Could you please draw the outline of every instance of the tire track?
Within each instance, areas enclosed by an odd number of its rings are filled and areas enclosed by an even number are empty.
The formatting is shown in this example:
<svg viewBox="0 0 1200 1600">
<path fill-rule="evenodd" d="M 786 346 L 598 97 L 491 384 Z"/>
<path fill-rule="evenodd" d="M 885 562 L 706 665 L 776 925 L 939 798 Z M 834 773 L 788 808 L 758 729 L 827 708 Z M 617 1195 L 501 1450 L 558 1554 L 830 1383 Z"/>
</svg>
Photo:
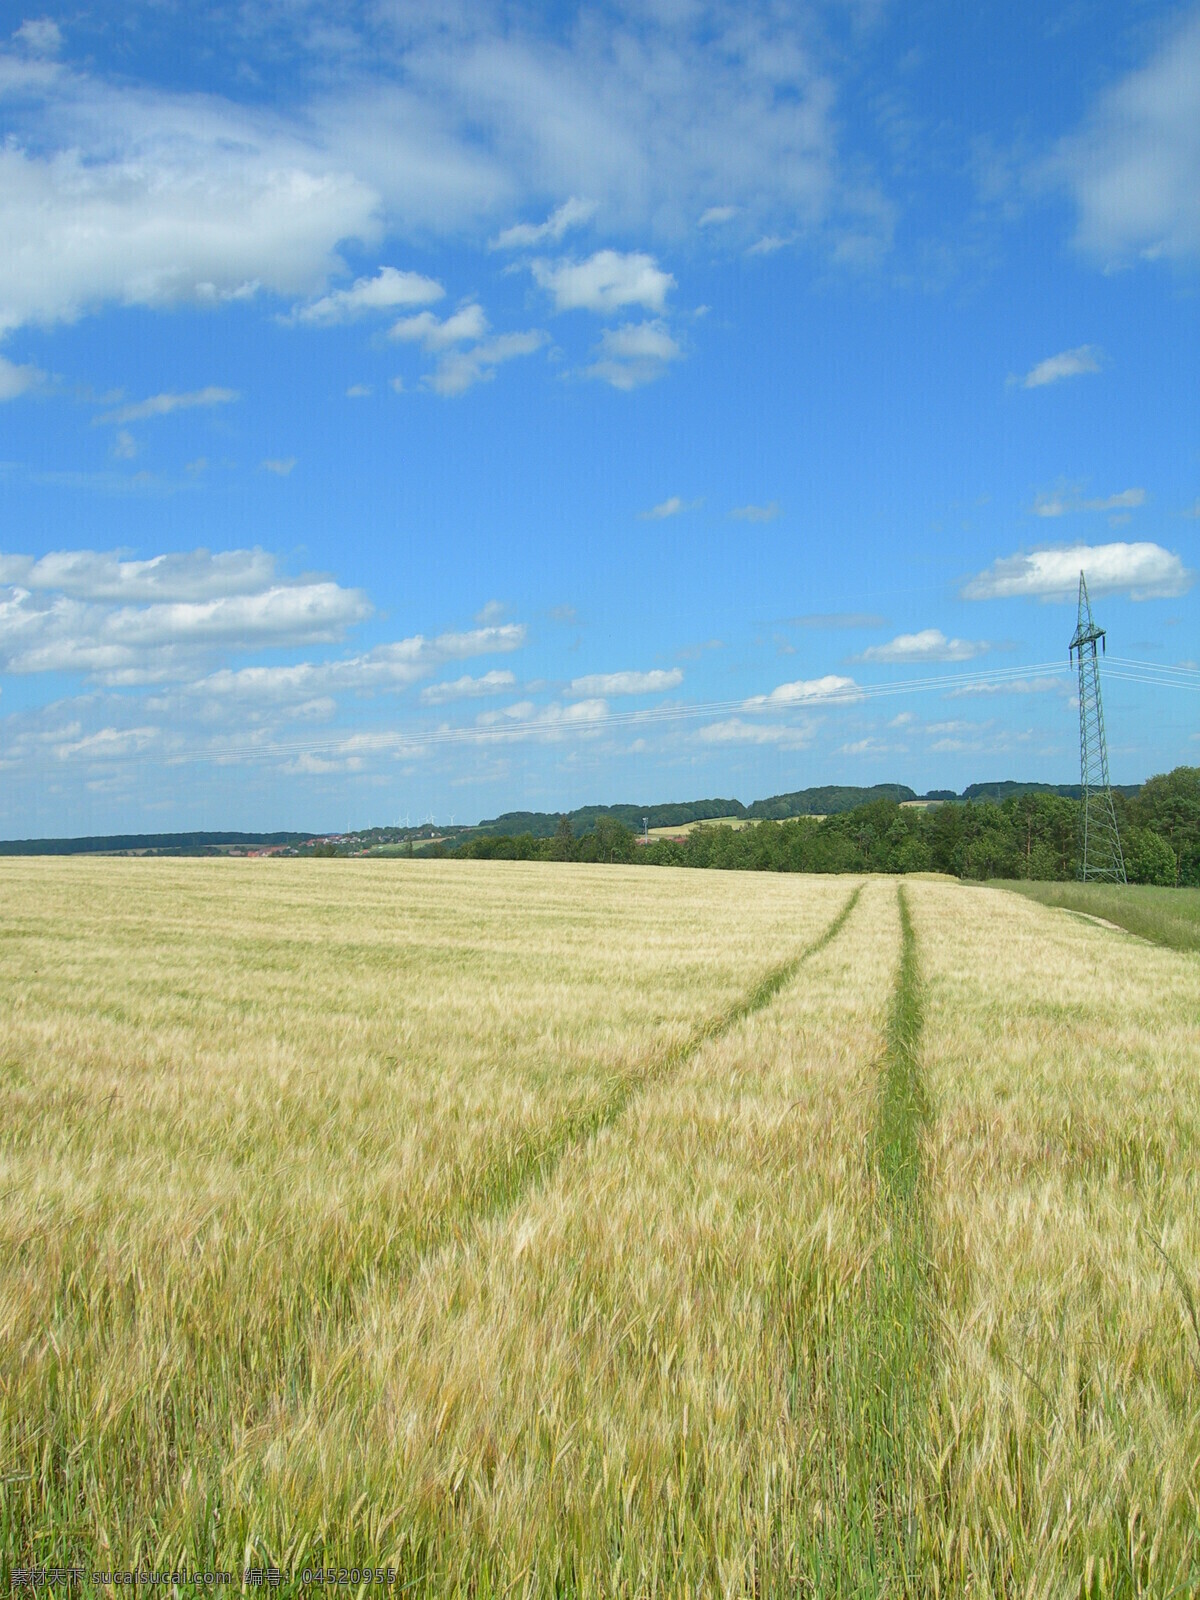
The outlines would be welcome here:
<svg viewBox="0 0 1200 1600">
<path fill-rule="evenodd" d="M 457 1203 L 434 1218 L 416 1235 L 413 1265 L 464 1234 L 468 1227 L 500 1218 L 549 1180 L 567 1154 L 616 1122 L 635 1098 L 675 1073 L 710 1042 L 722 1037 L 748 1016 L 766 1007 L 809 961 L 835 940 L 855 909 L 864 885 L 857 884 L 835 917 L 815 940 L 784 962 L 769 970 L 749 992 L 696 1027 L 686 1039 L 654 1056 L 643 1070 L 621 1080 L 609 1095 L 577 1117 L 562 1124 L 547 1143 L 531 1149 L 519 1149 L 511 1161 L 485 1168 L 478 1183 L 461 1192 Z"/>
<path fill-rule="evenodd" d="M 889 1007 L 867 1178 L 872 1187 L 877 1244 L 856 1291 L 839 1309 L 838 1326 L 832 1330 L 828 1359 L 837 1376 L 838 1413 L 828 1420 L 837 1465 L 824 1464 L 823 1503 L 842 1507 L 836 1521 L 825 1526 L 811 1571 L 819 1592 L 864 1596 L 925 1596 L 921 1530 L 926 1499 L 930 1395 L 939 1357 L 935 1307 L 929 1281 L 928 1223 L 922 1145 L 931 1110 L 921 1070 L 920 1045 L 925 1015 L 917 941 L 904 885 L 897 886 L 901 938 L 900 959 Z"/>
</svg>

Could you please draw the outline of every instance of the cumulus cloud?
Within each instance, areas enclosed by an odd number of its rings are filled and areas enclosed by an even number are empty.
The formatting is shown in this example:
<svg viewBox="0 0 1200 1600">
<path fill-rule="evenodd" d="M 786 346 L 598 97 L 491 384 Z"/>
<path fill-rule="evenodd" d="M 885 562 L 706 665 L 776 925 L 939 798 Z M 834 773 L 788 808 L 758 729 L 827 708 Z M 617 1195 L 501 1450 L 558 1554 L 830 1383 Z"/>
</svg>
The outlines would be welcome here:
<svg viewBox="0 0 1200 1600">
<path fill-rule="evenodd" d="M 351 626 L 367 616 L 371 608 L 362 594 L 327 581 L 274 586 L 260 593 L 202 601 L 117 607 L 92 606 L 58 597 L 50 604 L 19 588 L 0 592 L 0 668 L 18 675 L 48 672 L 82 673 L 112 685 L 146 683 L 190 675 L 204 655 L 216 648 L 248 650 L 272 646 L 335 642 Z"/>
<path fill-rule="evenodd" d="M 97 423 L 123 426 L 129 423 L 160 417 L 182 409 L 205 408 L 232 403 L 241 398 L 236 390 L 211 385 L 199 390 L 182 393 L 161 393 L 141 401 L 121 406 L 96 418 Z"/>
<path fill-rule="evenodd" d="M 35 591 L 55 591 L 77 600 L 131 604 L 142 602 L 191 602 L 262 592 L 276 580 L 276 558 L 260 548 L 212 553 L 203 548 L 190 552 L 165 554 L 143 560 L 126 560 L 122 553 L 85 550 L 51 552 L 41 557 L 0 554 L 0 585 L 11 585 Z"/>
<path fill-rule="evenodd" d="M 848 172 L 839 154 L 836 86 L 807 13 L 760 4 L 573 14 L 549 26 L 535 9 L 515 16 L 486 1 L 466 8 L 374 8 L 368 36 L 348 12 L 340 27 L 351 43 L 332 74 L 308 7 L 275 8 L 270 38 L 294 63 L 297 94 L 271 107 L 103 78 L 52 58 L 57 35 L 49 21 L 25 23 L 6 62 L 10 139 L 0 155 L 0 236 L 18 242 L 0 255 L 0 330 L 71 319 L 103 305 L 212 304 L 261 293 L 281 295 L 320 322 L 371 308 L 329 285 L 346 272 L 339 251 L 348 243 L 369 249 L 390 231 L 440 238 L 474 236 L 551 195 L 572 197 L 543 223 L 519 224 L 496 239 L 507 249 L 554 244 L 596 201 L 617 230 L 651 229 L 664 238 L 686 237 L 700 216 L 740 205 L 752 227 L 826 237 L 833 257 L 842 238 L 887 229 L 886 206 L 870 179 Z M 256 39 L 248 32 L 240 40 L 253 71 Z"/>
<path fill-rule="evenodd" d="M 704 743 L 770 745 L 800 749 L 812 741 L 812 729 L 806 725 L 774 724 L 758 722 L 747 722 L 738 718 L 730 718 L 707 725 L 698 731 L 697 738 Z"/>
<path fill-rule="evenodd" d="M 350 238 L 370 241 L 378 233 L 379 194 L 302 135 L 285 132 L 276 119 L 210 100 L 109 87 L 86 75 L 40 65 L 24 70 L 10 65 L 9 86 L 22 92 L 18 120 L 31 130 L 27 142 L 13 136 L 0 150 L 0 235 L 15 242 L 0 253 L 0 334 L 24 325 L 68 322 L 105 303 L 165 307 L 188 302 L 214 305 L 266 289 L 288 296 L 318 289 L 338 266 L 337 244 Z"/>
<path fill-rule="evenodd" d="M 734 508 L 730 514 L 733 518 L 754 523 L 763 523 L 776 519 L 780 513 L 780 504 L 774 500 L 764 505 L 748 504 Z"/>
<path fill-rule="evenodd" d="M 392 310 L 401 306 L 424 306 L 441 299 L 445 292 L 441 283 L 419 273 L 383 266 L 376 276 L 358 278 L 350 288 L 332 291 L 295 310 L 289 320 L 307 324 L 330 325 L 354 319 L 368 312 Z"/>
<path fill-rule="evenodd" d="M 664 692 L 678 686 L 683 680 L 683 671 L 677 668 L 668 670 L 626 671 L 604 674 L 592 674 L 575 678 L 570 684 L 569 693 L 573 696 L 639 695 Z"/>
<path fill-rule="evenodd" d="M 539 708 L 531 701 L 522 701 L 495 712 L 481 713 L 477 720 L 474 736 L 480 743 L 524 739 L 553 741 L 572 731 L 594 731 L 608 719 L 608 706 L 602 698 L 591 698 L 565 705 L 553 704 Z"/>
<path fill-rule="evenodd" d="M 488 330 L 489 324 L 481 307 L 476 303 L 469 303 L 447 318 L 439 319 L 428 311 L 397 321 L 389 331 L 389 337 L 400 341 L 417 342 L 427 351 L 434 352 L 446 349 L 462 342 L 482 339 Z"/>
<path fill-rule="evenodd" d="M 928 628 L 912 634 L 902 634 L 887 643 L 866 648 L 857 659 L 866 662 L 930 662 L 943 661 L 956 662 L 969 660 L 986 651 L 990 647 L 984 642 L 948 638 L 940 629 Z"/>
<path fill-rule="evenodd" d="M 473 698 L 505 691 L 515 684 L 515 675 L 509 670 L 494 669 L 477 677 L 465 675 L 455 679 L 429 685 L 421 691 L 421 702 L 430 705 L 439 705 L 463 698 Z"/>
<path fill-rule="evenodd" d="M 69 737 L 51 746 L 54 757 L 61 761 L 83 758 L 87 761 L 124 760 L 143 751 L 161 739 L 163 730 L 151 725 L 123 729 L 113 726 L 108 726 L 78 738 Z"/>
<path fill-rule="evenodd" d="M 1133 487 L 1106 497 L 1082 498 L 1077 493 L 1061 489 L 1037 495 L 1033 508 L 1034 514 L 1048 518 L 1075 512 L 1116 512 L 1140 508 L 1147 499 L 1145 488 Z"/>
<path fill-rule="evenodd" d="M 1125 593 L 1133 600 L 1178 596 L 1190 588 L 1193 575 L 1186 569 L 1178 556 L 1151 542 L 1116 542 L 1097 546 L 1078 545 L 1042 549 L 997 560 L 990 569 L 970 580 L 962 590 L 964 598 L 983 600 L 1001 598 L 1067 599 L 1076 597 L 1081 569 L 1086 575 L 1090 594 Z"/>
<path fill-rule="evenodd" d="M 616 329 L 604 330 L 597 351 L 598 359 L 585 369 L 586 375 L 606 382 L 617 389 L 627 391 L 656 380 L 665 373 L 670 363 L 681 358 L 683 352 L 661 319 L 639 324 L 625 324 Z"/>
<path fill-rule="evenodd" d="M 446 632 L 431 639 L 419 634 L 353 655 L 326 661 L 304 662 L 283 666 L 256 666 L 237 669 L 222 669 L 199 680 L 194 686 L 194 693 L 226 700 L 288 702 L 307 702 L 315 697 L 344 693 L 367 694 L 400 690 L 411 686 L 447 662 L 491 654 L 507 653 L 523 647 L 527 633 L 524 624 L 510 624 L 457 632 Z M 464 680 L 485 683 L 494 676 L 488 673 L 482 680 Z"/>
<path fill-rule="evenodd" d="M 742 704 L 744 710 L 757 710 L 825 701 L 848 701 L 860 698 L 860 689 L 853 678 L 835 675 L 825 675 L 817 679 L 788 682 L 778 686 L 768 694 L 751 697 Z"/>
<path fill-rule="evenodd" d="M 536 282 L 553 296 L 557 312 L 582 308 L 605 316 L 635 305 L 659 314 L 664 310 L 667 294 L 676 285 L 673 276 L 661 270 L 652 256 L 639 252 L 624 253 L 605 248 L 585 260 L 535 260 L 530 265 Z"/>
<path fill-rule="evenodd" d="M 44 557 L 0 556 L 0 668 L 19 675 L 46 672 L 80 673 L 112 685 L 142 683 L 189 676 L 215 650 L 246 650 L 297 644 L 334 642 L 372 610 L 363 593 L 323 579 L 283 580 L 275 573 L 273 559 L 260 551 L 236 551 L 213 557 L 205 550 L 139 562 L 123 561 L 118 553 L 54 552 Z"/>
<path fill-rule="evenodd" d="M 560 241 L 568 230 L 588 222 L 597 210 L 596 202 L 573 197 L 562 204 L 541 224 L 516 224 L 502 231 L 489 245 L 494 250 L 526 249 Z"/>
<path fill-rule="evenodd" d="M 1194 12 L 1166 36 L 1150 60 L 1102 95 L 1082 130 L 1060 144 L 1050 164 L 1050 175 L 1069 189 L 1077 209 L 1076 244 L 1105 263 L 1120 263 L 1139 258 L 1195 259 L 1200 253 L 1200 130 L 1196 86 L 1200 79 L 1200 15 Z"/>
<path fill-rule="evenodd" d="M 724 224 L 729 221 L 738 214 L 740 207 L 733 205 L 715 205 L 705 209 L 699 218 L 698 225 L 702 228 Z"/>
<path fill-rule="evenodd" d="M 290 475 L 296 464 L 296 457 L 286 458 L 266 458 L 261 463 L 261 468 L 271 474 L 281 477 L 286 477 Z"/>
<path fill-rule="evenodd" d="M 480 382 L 489 381 L 494 377 L 496 367 L 510 360 L 534 354 L 547 343 L 547 336 L 541 329 L 504 334 L 482 342 L 464 351 L 451 351 L 441 358 L 434 371 L 423 380 L 429 388 L 443 397 L 458 396 Z"/>
<path fill-rule="evenodd" d="M 1021 380 L 1022 386 L 1028 389 L 1044 386 L 1075 376 L 1099 373 L 1103 363 L 1103 353 L 1097 346 L 1085 345 L 1049 357 L 1036 364 Z"/>
</svg>

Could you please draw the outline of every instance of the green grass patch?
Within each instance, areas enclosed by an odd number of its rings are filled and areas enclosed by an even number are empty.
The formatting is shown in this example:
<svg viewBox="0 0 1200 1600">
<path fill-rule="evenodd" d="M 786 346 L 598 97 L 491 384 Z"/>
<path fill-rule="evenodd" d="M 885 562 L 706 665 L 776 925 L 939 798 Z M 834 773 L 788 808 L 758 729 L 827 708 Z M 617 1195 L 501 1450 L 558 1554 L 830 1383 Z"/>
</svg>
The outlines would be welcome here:
<svg viewBox="0 0 1200 1600">
<path fill-rule="evenodd" d="M 831 1329 L 827 1358 L 835 1372 L 831 1390 L 839 1399 L 837 1414 L 829 1419 L 830 1444 L 822 1487 L 823 1529 L 816 1540 L 808 1577 L 814 1593 L 842 1596 L 925 1595 L 920 1512 L 928 1494 L 924 1465 L 928 1458 L 931 1386 L 938 1356 L 928 1279 L 922 1138 L 930 1113 L 920 1067 L 919 1050 L 924 1011 L 916 938 L 904 886 L 898 886 L 901 939 L 900 959 L 888 1017 L 887 1046 L 880 1071 L 872 1156 L 877 1245 L 855 1295 L 840 1309 L 837 1328 Z"/>
<path fill-rule="evenodd" d="M 1101 918 L 1139 936 L 1176 950 L 1200 951 L 1200 889 L 1070 882 L 1063 883 L 1002 881 L 995 886 L 1022 894 L 1047 906 L 1064 908 Z"/>
</svg>

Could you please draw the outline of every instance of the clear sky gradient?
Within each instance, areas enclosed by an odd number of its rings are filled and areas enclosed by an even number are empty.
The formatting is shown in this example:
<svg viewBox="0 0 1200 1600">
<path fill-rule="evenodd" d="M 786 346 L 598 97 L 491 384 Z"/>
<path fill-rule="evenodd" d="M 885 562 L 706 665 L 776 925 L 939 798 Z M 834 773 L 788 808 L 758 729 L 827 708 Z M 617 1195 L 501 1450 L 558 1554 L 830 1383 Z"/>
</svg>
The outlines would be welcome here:
<svg viewBox="0 0 1200 1600">
<path fill-rule="evenodd" d="M 1144 3 L 657 3 L 568 6 L 273 2 L 0 7 L 0 835 L 359 825 L 717 794 L 748 799 L 818 783 L 904 781 L 921 790 L 1007 776 L 1075 782 L 1078 722 L 1066 659 L 1081 565 L 1110 646 L 1105 690 L 1113 780 L 1200 762 L 1200 7 Z"/>
</svg>

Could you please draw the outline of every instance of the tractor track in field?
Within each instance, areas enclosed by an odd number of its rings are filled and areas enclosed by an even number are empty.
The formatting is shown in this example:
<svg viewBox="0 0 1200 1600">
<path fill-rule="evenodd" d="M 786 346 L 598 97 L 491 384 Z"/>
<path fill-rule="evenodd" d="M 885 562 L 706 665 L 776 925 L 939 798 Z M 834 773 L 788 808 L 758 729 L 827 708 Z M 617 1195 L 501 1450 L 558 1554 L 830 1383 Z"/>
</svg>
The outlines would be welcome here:
<svg viewBox="0 0 1200 1600">
<path fill-rule="evenodd" d="M 502 1218 L 526 1197 L 547 1182 L 570 1151 L 583 1145 L 593 1136 L 612 1126 L 639 1095 L 674 1074 L 709 1042 L 721 1038 L 745 1018 L 769 1005 L 805 964 L 836 939 L 856 907 L 864 886 L 859 882 L 828 926 L 804 948 L 766 973 L 747 993 L 697 1026 L 687 1038 L 652 1057 L 644 1069 L 621 1080 L 607 1096 L 579 1116 L 564 1123 L 546 1144 L 519 1153 L 499 1171 L 495 1166 L 485 1169 L 478 1182 L 461 1195 L 459 1203 L 444 1211 L 418 1234 L 410 1261 L 414 1271 L 426 1257 L 463 1236 L 470 1227 Z"/>
<path fill-rule="evenodd" d="M 876 1079 L 876 1109 L 864 1181 L 872 1191 L 878 1242 L 860 1282 L 841 1309 L 828 1357 L 839 1370 L 837 1414 L 829 1418 L 829 1434 L 837 1446 L 823 1468 L 822 1503 L 841 1506 L 839 1517 L 821 1530 L 809 1575 L 814 1593 L 924 1597 L 919 1515 L 928 1442 L 929 1398 L 940 1357 L 935 1296 L 930 1273 L 924 1139 L 932 1114 L 923 1076 L 920 1049 L 924 1018 L 924 992 L 916 937 L 905 887 L 897 885 L 901 951 L 887 1014 L 886 1039 Z"/>
</svg>

